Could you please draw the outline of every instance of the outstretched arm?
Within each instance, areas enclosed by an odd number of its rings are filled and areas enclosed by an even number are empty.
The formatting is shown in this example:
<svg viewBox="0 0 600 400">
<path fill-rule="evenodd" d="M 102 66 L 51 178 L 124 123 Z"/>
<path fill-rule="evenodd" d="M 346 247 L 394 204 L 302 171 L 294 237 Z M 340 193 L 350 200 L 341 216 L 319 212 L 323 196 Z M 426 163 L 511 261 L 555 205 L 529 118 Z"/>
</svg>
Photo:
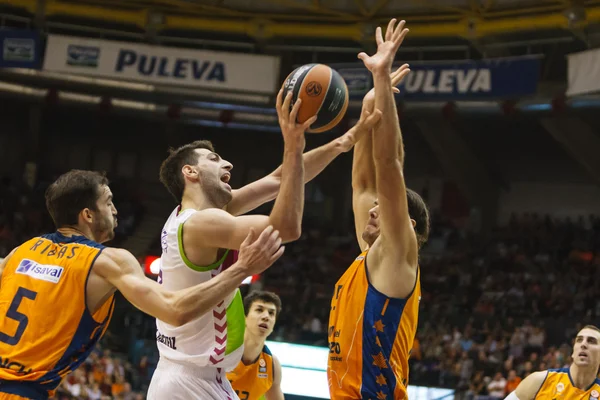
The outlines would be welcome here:
<svg viewBox="0 0 600 400">
<path fill-rule="evenodd" d="M 373 150 L 373 129 L 369 129 L 364 138 L 356 143 L 354 150 L 352 173 L 353 203 L 353 208 L 357 240 L 362 251 L 366 250 L 367 244 L 362 238 L 362 233 L 366 225 L 369 218 L 369 211 L 374 205 L 377 198 L 376 177 Z M 363 99 L 361 114 L 361 120 L 368 117 L 369 113 L 372 113 L 375 108 L 375 89 L 371 89 Z M 390 75 L 394 93 L 400 92 L 396 87 L 409 73 L 408 65 L 404 64 Z"/>
<path fill-rule="evenodd" d="M 220 302 L 229 293 L 236 289 L 247 276 L 262 272 L 276 261 L 284 252 L 278 233 L 270 227 L 262 232 L 257 240 L 253 231 L 248 235 L 241 248 L 238 260 L 234 265 L 207 282 L 182 290 L 174 292 L 166 290 L 163 286 L 145 276 L 136 258 L 128 251 L 121 249 L 108 248 L 103 251 L 94 264 L 94 273 L 105 279 L 117 288 L 129 302 L 142 311 L 167 323 L 178 327 L 207 312 Z"/>
<path fill-rule="evenodd" d="M 375 91 L 375 107 L 382 110 L 383 116 L 380 124 L 376 126 L 373 138 L 373 149 L 375 165 L 380 231 L 380 236 L 375 245 L 379 249 L 369 256 L 369 271 L 374 285 L 382 292 L 393 297 L 403 297 L 409 294 L 413 287 L 418 257 L 418 247 L 416 235 L 408 211 L 407 191 L 403 173 L 404 151 L 395 101 L 391 91 L 390 71 L 397 50 L 408 32 L 402 20 L 397 26 L 394 18 L 389 24 L 384 41 L 381 28 L 377 28 L 376 37 L 378 48 L 376 54 L 370 57 L 364 53 L 358 54 L 373 75 Z M 394 272 L 399 278 L 399 282 L 393 282 L 388 277 Z"/>
<path fill-rule="evenodd" d="M 193 253 L 197 252 L 199 247 L 208 248 L 238 249 L 242 241 L 252 227 L 259 231 L 270 225 L 280 231 L 283 241 L 288 242 L 298 239 L 301 233 L 301 227 L 304 204 L 304 168 L 302 160 L 302 154 L 305 144 L 304 133 L 314 121 L 315 117 L 311 118 L 303 124 L 296 124 L 296 116 L 302 101 L 297 100 L 290 113 L 291 91 L 283 102 L 280 90 L 277 102 L 277 110 L 284 140 L 284 151 L 282 168 L 281 191 L 269 216 L 258 215 L 235 217 L 226 211 L 215 209 L 208 209 L 197 212 L 186 221 L 183 226 L 183 244 L 184 250 L 188 257 L 193 258 Z"/>
<path fill-rule="evenodd" d="M 323 145 L 303 154 L 303 161 L 305 170 L 304 183 L 309 182 L 322 172 L 336 157 L 345 152 L 349 152 L 364 134 L 373 128 L 380 118 L 380 113 L 373 114 L 373 103 L 370 112 L 373 116 L 368 114 L 363 117 L 348 131 L 343 135 Z M 233 197 L 226 210 L 233 215 L 242 215 L 277 197 L 281 187 L 283 165 L 270 174 L 237 190 L 233 191 Z"/>
<path fill-rule="evenodd" d="M 248 184 L 232 192 L 233 197 L 226 210 L 233 215 L 242 215 L 276 198 L 281 188 L 282 176 L 282 166 L 280 166 L 270 174 L 258 180 Z M 305 170 L 304 183 L 311 181 L 319 174 L 339 155 L 346 150 L 342 146 L 340 138 L 339 138 L 303 154 L 303 162 Z"/>
</svg>

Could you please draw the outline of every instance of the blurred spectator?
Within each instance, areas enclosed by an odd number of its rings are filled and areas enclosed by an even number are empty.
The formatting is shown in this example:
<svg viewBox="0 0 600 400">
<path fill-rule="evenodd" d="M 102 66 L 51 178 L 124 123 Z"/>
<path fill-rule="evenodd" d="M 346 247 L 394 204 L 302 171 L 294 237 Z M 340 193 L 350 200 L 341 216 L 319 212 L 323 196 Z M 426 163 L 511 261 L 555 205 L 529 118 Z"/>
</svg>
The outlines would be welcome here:
<svg viewBox="0 0 600 400">
<path fill-rule="evenodd" d="M 487 386 L 489 396 L 500 399 L 504 399 L 506 393 L 506 389 L 507 381 L 500 372 L 495 374 L 493 379 Z"/>
</svg>

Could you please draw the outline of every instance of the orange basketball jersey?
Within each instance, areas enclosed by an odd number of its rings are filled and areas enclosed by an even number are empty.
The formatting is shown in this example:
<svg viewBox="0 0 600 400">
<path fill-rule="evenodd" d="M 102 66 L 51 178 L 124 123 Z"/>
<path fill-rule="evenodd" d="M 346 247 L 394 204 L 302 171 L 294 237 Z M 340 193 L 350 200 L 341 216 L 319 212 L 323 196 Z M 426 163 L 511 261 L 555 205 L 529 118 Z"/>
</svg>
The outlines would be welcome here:
<svg viewBox="0 0 600 400">
<path fill-rule="evenodd" d="M 264 394 L 270 389 L 273 383 L 273 375 L 274 371 L 273 364 L 273 358 L 271 353 L 267 346 L 265 345 L 258 359 L 254 363 L 247 365 L 240 361 L 233 371 L 227 373 L 227 377 L 240 400 L 258 400 L 264 398 Z"/>
<path fill-rule="evenodd" d="M 600 380 L 596 379 L 589 388 L 585 390 L 575 387 L 570 375 L 570 369 L 568 368 L 556 369 L 552 369 L 548 370 L 546 377 L 535 398 L 540 399 L 565 400 L 598 400 L 600 397 Z"/>
<path fill-rule="evenodd" d="M 45 399 L 53 393 L 65 375 L 79 366 L 91 352 L 95 344 L 103 335 L 112 314 L 114 299 L 112 295 L 92 316 L 86 305 L 86 283 L 93 264 L 104 247 L 82 236 L 67 237 L 57 232 L 32 239 L 20 246 L 9 260 L 2 274 L 0 282 L 0 358 L 0 398 L 4 398 L 1 393 L 7 393 L 33 399 Z"/>
<path fill-rule="evenodd" d="M 328 337 L 330 351 L 327 373 L 330 392 L 332 400 L 350 399 L 403 399 L 407 396 L 408 369 L 408 361 L 417 328 L 420 293 L 420 277 L 418 271 L 414 289 L 406 299 L 390 298 L 379 292 L 368 281 L 366 260 L 367 252 L 363 252 L 353 263 L 336 284 L 331 306 Z"/>
</svg>

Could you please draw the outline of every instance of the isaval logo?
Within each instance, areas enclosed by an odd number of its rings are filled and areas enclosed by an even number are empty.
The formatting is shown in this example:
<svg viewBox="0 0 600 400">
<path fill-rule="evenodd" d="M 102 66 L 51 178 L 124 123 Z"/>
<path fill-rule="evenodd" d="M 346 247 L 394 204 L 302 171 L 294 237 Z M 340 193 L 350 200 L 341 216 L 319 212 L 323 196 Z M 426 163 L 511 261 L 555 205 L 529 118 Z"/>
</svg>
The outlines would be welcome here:
<svg viewBox="0 0 600 400">
<path fill-rule="evenodd" d="M 34 61 L 35 57 L 35 43 L 33 39 L 25 38 L 5 38 L 3 42 L 3 59 L 6 61 L 29 62 Z"/>
<path fill-rule="evenodd" d="M 96 46 L 91 46 L 75 45 L 73 44 L 68 46 L 67 51 L 67 64 L 72 66 L 93 67 L 97 67 L 98 65 L 100 53 L 100 48 Z"/>
<path fill-rule="evenodd" d="M 52 265 L 46 265 L 40 264 L 32 260 L 28 259 L 23 259 L 19 264 L 15 272 L 19 274 L 27 275 L 33 278 L 50 282 L 55 284 L 58 283 L 62 276 L 64 269 L 63 267 Z"/>
</svg>

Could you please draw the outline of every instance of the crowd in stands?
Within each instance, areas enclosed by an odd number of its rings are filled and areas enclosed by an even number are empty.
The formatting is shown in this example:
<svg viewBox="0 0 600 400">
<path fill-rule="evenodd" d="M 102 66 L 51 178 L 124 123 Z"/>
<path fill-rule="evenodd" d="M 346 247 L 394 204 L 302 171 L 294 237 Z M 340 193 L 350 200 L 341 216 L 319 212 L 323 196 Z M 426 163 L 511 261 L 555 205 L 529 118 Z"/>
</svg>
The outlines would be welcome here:
<svg viewBox="0 0 600 400">
<path fill-rule="evenodd" d="M 145 397 L 144 393 L 146 388 L 145 383 L 149 380 L 148 369 L 143 361 L 135 368 L 127 361 L 118 356 L 112 355 L 109 349 L 102 350 L 99 345 L 80 367 L 69 374 L 59 387 L 53 399 L 58 400 L 71 400 L 75 399 L 96 400 L 143 400 Z"/>
<path fill-rule="evenodd" d="M 571 345 L 577 330 L 587 323 L 598 324 L 600 310 L 600 217 L 588 216 L 573 220 L 533 214 L 514 215 L 507 224 L 494 230 L 491 235 L 479 235 L 434 215 L 430 242 L 422 251 L 420 263 L 422 294 L 420 324 L 411 361 L 410 384 L 456 388 L 458 398 L 502 398 L 532 371 L 566 366 L 570 363 Z M 359 253 L 353 231 L 342 235 L 306 224 L 301 239 L 287 246 L 286 254 L 254 284 L 252 289 L 273 290 L 282 297 L 283 308 L 271 340 L 326 346 L 329 306 L 334 283 Z M 154 340 L 154 320 L 125 305 L 121 313 L 116 312 L 104 345 L 112 342 L 125 359 L 110 356 L 109 352 L 96 353 L 62 385 L 56 398 L 137 399 L 146 388 L 157 358 Z M 51 229 L 43 203 L 43 185 L 32 189 L 4 179 L 0 188 L 0 256 L 5 255 L 12 247 L 35 233 Z M 131 225 L 122 235 L 129 234 L 139 217 L 135 212 L 135 202 L 130 202 Z M 124 207 L 117 203 L 121 214 Z"/>
</svg>

